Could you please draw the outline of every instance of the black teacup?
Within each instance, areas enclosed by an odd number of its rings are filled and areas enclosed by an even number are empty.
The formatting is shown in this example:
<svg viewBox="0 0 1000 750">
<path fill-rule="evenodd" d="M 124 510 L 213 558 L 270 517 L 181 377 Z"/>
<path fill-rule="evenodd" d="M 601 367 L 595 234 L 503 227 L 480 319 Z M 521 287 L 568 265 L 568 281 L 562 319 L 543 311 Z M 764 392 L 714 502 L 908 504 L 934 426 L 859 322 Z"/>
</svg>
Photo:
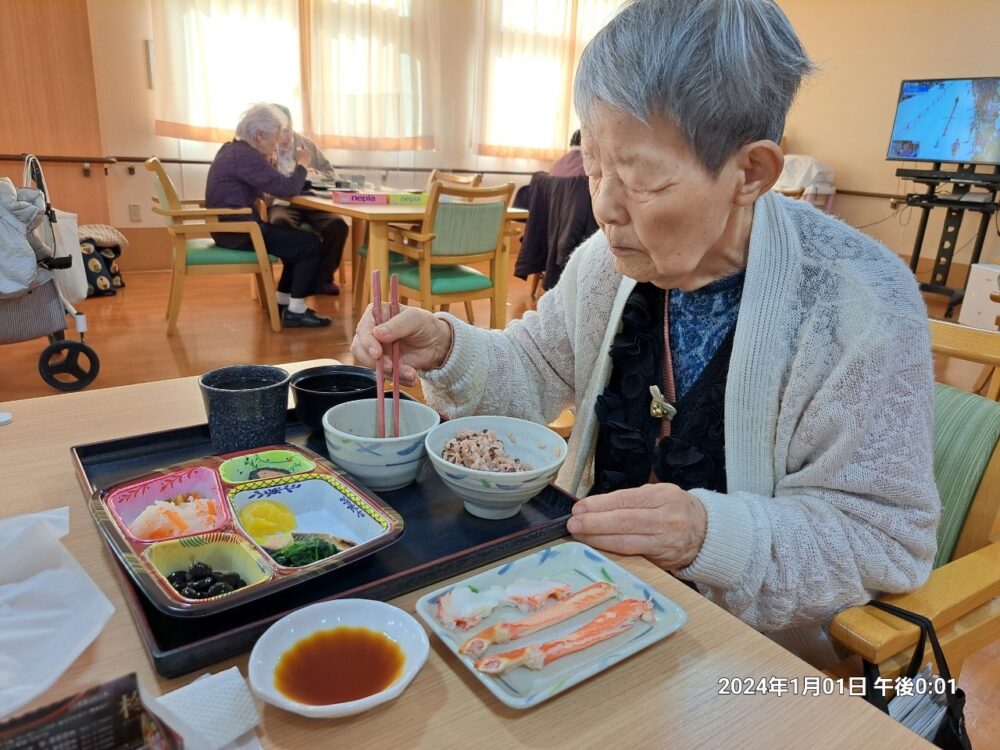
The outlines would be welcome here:
<svg viewBox="0 0 1000 750">
<path fill-rule="evenodd" d="M 330 365 L 309 368 L 296 373 L 291 377 L 290 383 L 297 416 L 306 425 L 315 432 L 323 431 L 322 421 L 324 414 L 331 408 L 342 403 L 356 399 L 375 398 L 377 383 L 374 371 L 361 367 L 349 365 Z"/>
<path fill-rule="evenodd" d="M 236 365 L 211 371 L 203 375 L 199 380 L 206 411 L 213 450 L 221 454 L 284 443 L 288 397 L 289 373 L 281 368 L 263 365 Z"/>
</svg>

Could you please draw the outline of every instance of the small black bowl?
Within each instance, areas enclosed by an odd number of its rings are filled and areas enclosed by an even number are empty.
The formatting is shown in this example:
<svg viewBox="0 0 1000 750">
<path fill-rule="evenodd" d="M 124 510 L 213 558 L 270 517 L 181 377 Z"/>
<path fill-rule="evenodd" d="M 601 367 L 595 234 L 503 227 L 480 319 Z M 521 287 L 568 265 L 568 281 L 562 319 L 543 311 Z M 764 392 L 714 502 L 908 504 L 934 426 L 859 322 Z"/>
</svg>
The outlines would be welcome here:
<svg viewBox="0 0 1000 750">
<path fill-rule="evenodd" d="M 330 365 L 310 368 L 297 372 L 291 376 L 290 383 L 297 415 L 302 422 L 315 432 L 322 432 L 322 419 L 327 410 L 339 404 L 358 399 L 375 398 L 377 387 L 375 372 L 366 368 L 348 365 Z"/>
</svg>

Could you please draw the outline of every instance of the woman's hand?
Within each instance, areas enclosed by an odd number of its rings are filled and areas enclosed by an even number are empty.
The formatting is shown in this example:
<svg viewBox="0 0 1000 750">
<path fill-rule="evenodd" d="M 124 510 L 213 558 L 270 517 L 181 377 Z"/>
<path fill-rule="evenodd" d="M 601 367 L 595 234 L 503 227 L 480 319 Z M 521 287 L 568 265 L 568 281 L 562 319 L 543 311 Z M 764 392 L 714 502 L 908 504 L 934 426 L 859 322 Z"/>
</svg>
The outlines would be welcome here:
<svg viewBox="0 0 1000 750">
<path fill-rule="evenodd" d="M 311 152 L 306 148 L 302 146 L 295 149 L 295 160 L 296 164 L 308 168 L 312 161 L 312 157 Z"/>
<path fill-rule="evenodd" d="M 378 358 L 382 357 L 384 374 L 389 377 L 392 371 L 391 356 L 391 344 L 397 340 L 400 345 L 400 380 L 406 386 L 415 384 L 418 370 L 432 370 L 443 366 L 451 349 L 454 335 L 450 324 L 421 308 L 402 306 L 398 315 L 379 326 L 375 326 L 371 304 L 357 327 L 351 350 L 357 365 L 374 368 Z M 383 303 L 383 319 L 387 319 L 391 313 L 389 304 Z"/>
<path fill-rule="evenodd" d="M 567 529 L 577 540 L 603 550 L 630 555 L 642 555 L 666 570 L 676 570 L 690 565 L 697 556 L 705 539 L 707 520 L 705 508 L 698 498 L 673 484 L 662 483 L 648 485 L 580 499 L 573 507 Z"/>
</svg>

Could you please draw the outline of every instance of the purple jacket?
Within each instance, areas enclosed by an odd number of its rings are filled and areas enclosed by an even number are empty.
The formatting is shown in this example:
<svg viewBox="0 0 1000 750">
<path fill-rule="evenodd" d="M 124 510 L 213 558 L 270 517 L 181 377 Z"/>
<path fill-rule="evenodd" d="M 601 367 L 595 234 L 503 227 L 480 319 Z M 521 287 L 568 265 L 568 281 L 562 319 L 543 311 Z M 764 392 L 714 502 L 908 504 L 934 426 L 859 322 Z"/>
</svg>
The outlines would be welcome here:
<svg viewBox="0 0 1000 750">
<path fill-rule="evenodd" d="M 223 144 L 216 155 L 208 172 L 206 187 L 206 208 L 243 208 L 250 207 L 253 211 L 253 221 L 261 221 L 255 205 L 256 198 L 265 193 L 281 197 L 290 197 L 300 194 L 305 182 L 307 173 L 305 166 L 297 165 L 290 176 L 285 177 L 269 164 L 266 158 L 248 143 L 238 140 Z M 249 237 L 245 234 L 230 234 L 212 233 L 217 244 L 227 247 L 249 243 Z M 224 221 L 247 221 L 247 216 L 218 217 Z"/>
</svg>

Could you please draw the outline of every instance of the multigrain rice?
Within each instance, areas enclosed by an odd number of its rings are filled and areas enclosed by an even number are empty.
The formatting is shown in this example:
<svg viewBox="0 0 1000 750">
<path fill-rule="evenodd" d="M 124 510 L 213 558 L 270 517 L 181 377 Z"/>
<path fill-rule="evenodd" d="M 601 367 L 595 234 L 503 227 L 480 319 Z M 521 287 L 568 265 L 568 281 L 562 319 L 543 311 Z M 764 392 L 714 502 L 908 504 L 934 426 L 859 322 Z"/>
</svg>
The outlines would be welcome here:
<svg viewBox="0 0 1000 750">
<path fill-rule="evenodd" d="M 503 443 L 493 430 L 474 431 L 463 429 L 445 444 L 442 454 L 444 459 L 454 464 L 477 470 L 499 472 L 508 472 L 529 471 L 533 468 L 517 459 L 506 455 Z"/>
</svg>

